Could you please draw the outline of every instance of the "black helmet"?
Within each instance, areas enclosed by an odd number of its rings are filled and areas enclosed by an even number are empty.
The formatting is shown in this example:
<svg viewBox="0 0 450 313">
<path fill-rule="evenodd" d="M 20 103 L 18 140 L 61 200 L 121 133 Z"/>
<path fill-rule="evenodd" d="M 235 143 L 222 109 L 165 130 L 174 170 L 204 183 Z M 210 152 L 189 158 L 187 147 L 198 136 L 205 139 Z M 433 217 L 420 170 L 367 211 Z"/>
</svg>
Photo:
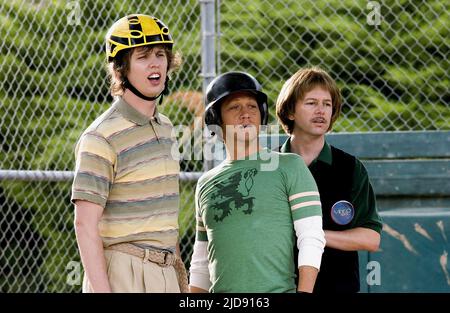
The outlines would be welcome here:
<svg viewBox="0 0 450 313">
<path fill-rule="evenodd" d="M 220 108 L 221 101 L 233 93 L 245 91 L 255 94 L 261 115 L 261 125 L 267 125 L 268 117 L 267 95 L 261 91 L 261 86 L 255 78 L 249 74 L 241 72 L 228 72 L 220 75 L 210 82 L 206 90 L 206 99 L 205 103 L 206 107 L 205 112 L 205 122 L 207 126 L 212 125 L 221 125 Z"/>
</svg>

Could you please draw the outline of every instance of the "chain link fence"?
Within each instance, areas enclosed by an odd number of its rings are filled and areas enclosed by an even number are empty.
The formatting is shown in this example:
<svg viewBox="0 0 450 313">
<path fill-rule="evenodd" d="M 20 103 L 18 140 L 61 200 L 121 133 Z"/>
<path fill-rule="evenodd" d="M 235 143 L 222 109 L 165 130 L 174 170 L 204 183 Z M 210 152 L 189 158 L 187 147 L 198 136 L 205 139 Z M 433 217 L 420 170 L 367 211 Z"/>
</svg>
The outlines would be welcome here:
<svg viewBox="0 0 450 313">
<path fill-rule="evenodd" d="M 317 65 L 329 71 L 339 84 L 344 97 L 343 114 L 335 125 L 335 131 L 387 131 L 410 130 L 436 130 L 449 129 L 449 104 L 450 100 L 449 83 L 449 3 L 444 1 L 344 1 L 340 0 L 324 1 L 302 1 L 296 0 L 274 1 L 263 0 L 259 1 L 247 0 L 236 1 L 220 0 L 220 60 L 218 66 L 222 72 L 237 69 L 250 72 L 260 79 L 273 104 L 282 85 L 299 67 Z M 270 121 L 275 122 L 275 111 L 272 105 Z"/>
<path fill-rule="evenodd" d="M 182 68 L 172 76 L 171 95 L 165 99 L 160 110 L 176 124 L 194 129 L 195 118 L 203 114 L 202 95 L 202 59 L 201 6 L 207 2 L 215 4 L 216 73 L 232 70 L 248 71 L 260 80 L 270 99 L 271 109 L 270 123 L 276 123 L 273 104 L 284 81 L 301 66 L 319 65 L 330 72 L 342 89 L 344 98 L 343 114 L 336 124 L 336 131 L 450 130 L 449 89 L 449 5 L 444 1 L 379 1 L 222 0 L 100 1 L 0 0 L 0 193 L 0 292 L 79 292 L 82 269 L 73 231 L 73 207 L 70 203 L 71 172 L 74 167 L 73 148 L 79 134 L 111 104 L 105 70 L 104 37 L 109 26 L 120 17 L 136 12 L 156 15 L 168 25 L 175 41 L 175 49 L 182 53 L 184 61 Z M 189 264 L 194 236 L 194 202 L 195 176 L 184 174 L 181 184 L 180 238 L 183 258 Z M 182 161 L 181 168 L 184 173 L 202 172 L 203 161 L 191 156 Z M 52 173 L 33 178 L 13 171 L 37 170 Z M 180 132 L 180 141 L 187 143 L 194 140 Z"/>
<path fill-rule="evenodd" d="M 195 116 L 202 116 L 200 40 L 200 7 L 197 0 L 180 0 L 166 1 L 103 1 L 86 0 L 72 1 L 12 1 L 0 0 L 0 34 L 3 39 L 0 43 L 0 169 L 4 173 L 0 183 L 1 232 L 0 237 L 0 292 L 77 292 L 81 290 L 80 280 L 82 269 L 77 249 L 73 225 L 73 207 L 70 203 L 71 179 L 70 171 L 74 170 L 74 146 L 79 135 L 92 121 L 109 107 L 113 99 L 109 95 L 109 84 L 106 78 L 104 44 L 107 29 L 120 17 L 134 13 L 144 13 L 156 16 L 169 26 L 175 40 L 174 49 L 181 52 L 184 62 L 181 70 L 172 76 L 171 95 L 165 98 L 160 111 L 169 116 L 175 125 L 192 126 Z M 193 202 L 195 180 L 184 174 L 181 189 L 180 235 L 182 239 L 182 252 L 185 260 L 189 260 L 194 233 Z M 181 165 L 183 172 L 202 172 L 203 165 L 201 160 L 185 160 Z M 31 170 L 48 171 L 30 174 Z M 22 170 L 18 174 L 10 170 Z"/>
</svg>

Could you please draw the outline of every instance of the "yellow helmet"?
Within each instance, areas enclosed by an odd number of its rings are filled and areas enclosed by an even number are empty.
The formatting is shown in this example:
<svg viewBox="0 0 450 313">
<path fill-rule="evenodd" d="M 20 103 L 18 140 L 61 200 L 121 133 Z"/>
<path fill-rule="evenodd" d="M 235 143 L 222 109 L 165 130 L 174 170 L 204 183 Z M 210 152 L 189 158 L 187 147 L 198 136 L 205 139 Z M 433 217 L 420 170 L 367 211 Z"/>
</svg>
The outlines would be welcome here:
<svg viewBox="0 0 450 313">
<path fill-rule="evenodd" d="M 124 17 L 115 22 L 109 30 L 106 36 L 106 50 L 108 62 L 111 62 L 116 56 L 118 52 L 123 50 L 146 45 L 164 44 L 169 46 L 170 50 L 173 44 L 173 40 L 166 25 L 158 19 L 149 15 L 139 14 L 133 14 Z"/>
</svg>

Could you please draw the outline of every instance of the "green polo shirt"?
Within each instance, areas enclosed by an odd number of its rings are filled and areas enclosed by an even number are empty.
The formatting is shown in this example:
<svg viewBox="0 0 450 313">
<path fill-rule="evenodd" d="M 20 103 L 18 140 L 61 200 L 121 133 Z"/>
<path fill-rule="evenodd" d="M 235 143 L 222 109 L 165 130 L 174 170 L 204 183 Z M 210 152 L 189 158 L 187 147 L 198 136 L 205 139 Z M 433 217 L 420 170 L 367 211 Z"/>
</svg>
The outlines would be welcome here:
<svg viewBox="0 0 450 313">
<path fill-rule="evenodd" d="M 353 179 L 353 184 L 351 190 L 351 202 L 355 209 L 355 217 L 351 224 L 351 228 L 358 227 L 368 228 L 381 233 L 382 225 L 381 219 L 377 211 L 376 198 L 372 186 L 371 186 L 367 171 L 361 161 L 356 158 Z M 316 159 L 311 162 L 310 167 L 316 162 L 320 160 L 320 161 L 331 165 L 333 161 L 331 149 L 330 145 L 325 141 L 324 146 Z M 280 149 L 280 152 L 291 152 L 290 139 L 289 137 Z"/>
<path fill-rule="evenodd" d="M 71 200 L 85 200 L 99 205 L 105 209 L 99 223 L 99 231 L 104 247 L 123 242 L 131 242 L 144 246 L 152 246 L 165 249 L 174 250 L 178 236 L 179 184 L 179 159 L 177 143 L 170 120 L 157 112 L 151 119 L 139 112 L 120 97 L 108 110 L 94 121 L 82 134 L 75 149 L 76 165 Z"/>
</svg>

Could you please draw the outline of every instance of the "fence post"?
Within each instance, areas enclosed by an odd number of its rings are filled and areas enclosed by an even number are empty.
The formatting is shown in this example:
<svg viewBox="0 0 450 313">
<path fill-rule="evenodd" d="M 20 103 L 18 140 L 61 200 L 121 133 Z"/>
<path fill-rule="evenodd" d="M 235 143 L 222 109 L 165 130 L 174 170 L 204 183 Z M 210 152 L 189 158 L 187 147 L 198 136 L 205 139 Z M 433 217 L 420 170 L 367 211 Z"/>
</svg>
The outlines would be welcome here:
<svg viewBox="0 0 450 313">
<path fill-rule="evenodd" d="M 216 42 L 215 15 L 215 0 L 199 0 L 201 7 L 201 31 L 202 37 L 201 44 L 202 48 L 201 52 L 202 66 L 202 70 L 201 75 L 203 79 L 203 95 L 205 95 L 206 88 L 216 75 L 216 51 L 215 46 Z M 213 160 L 205 159 L 204 160 L 203 170 L 207 171 L 213 167 Z M 207 128 L 206 130 L 205 128 L 204 137 L 206 141 L 209 136 Z"/>
</svg>

